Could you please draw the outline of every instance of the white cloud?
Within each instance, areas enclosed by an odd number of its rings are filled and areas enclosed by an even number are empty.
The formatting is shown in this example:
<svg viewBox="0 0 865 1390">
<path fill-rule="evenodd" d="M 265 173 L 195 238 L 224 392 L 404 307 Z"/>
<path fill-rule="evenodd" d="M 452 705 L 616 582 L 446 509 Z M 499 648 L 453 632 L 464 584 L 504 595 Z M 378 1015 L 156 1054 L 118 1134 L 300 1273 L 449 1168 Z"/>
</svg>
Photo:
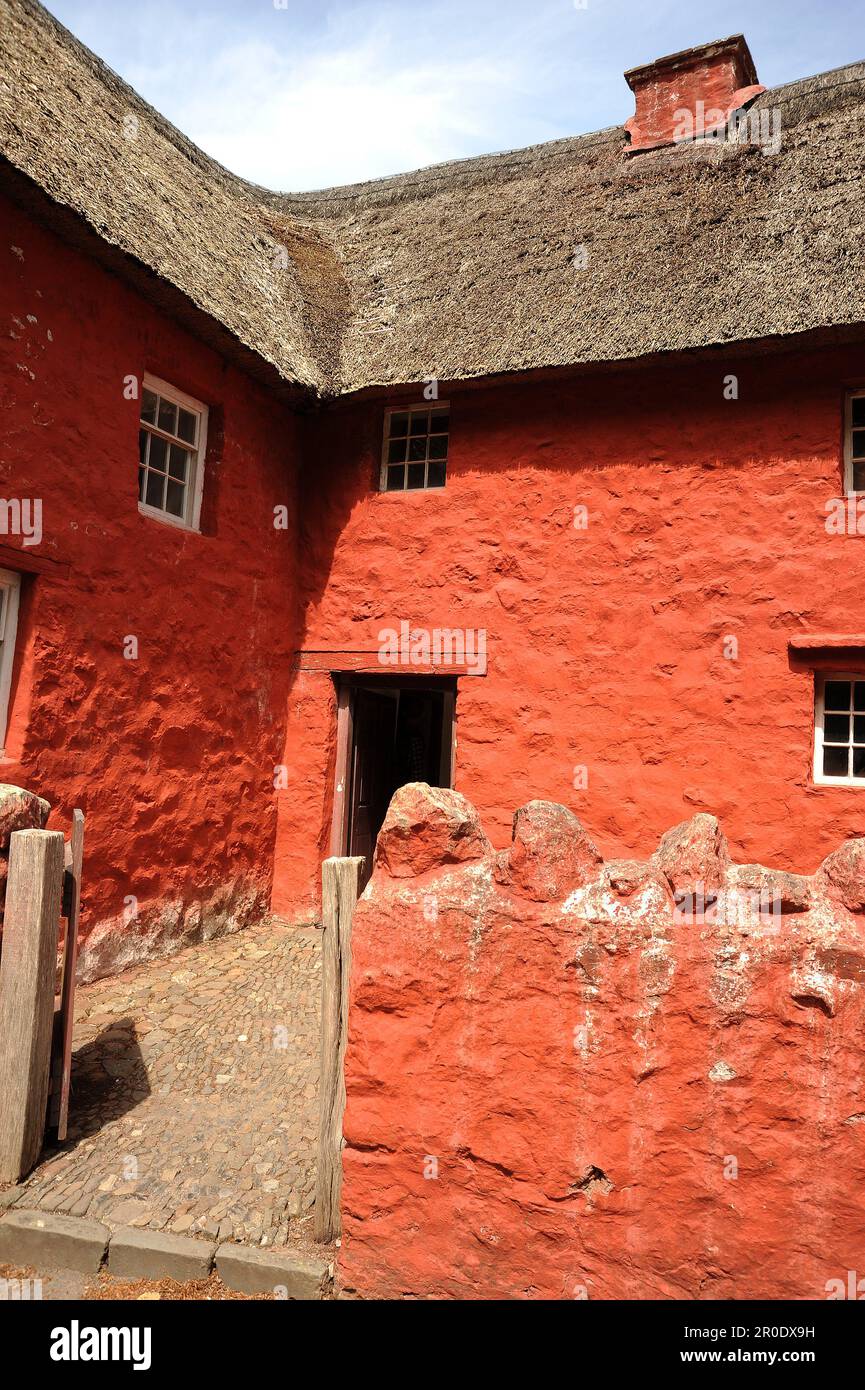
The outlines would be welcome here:
<svg viewBox="0 0 865 1390">
<path fill-rule="evenodd" d="M 48 0 L 57 14 L 151 103 L 203 149 L 238 174 L 276 189 L 297 191 L 386 175 L 449 159 L 533 143 L 602 125 L 606 115 L 597 102 L 608 75 L 596 52 L 602 41 L 602 5 L 576 10 L 572 0 L 340 0 L 292 0 L 279 11 L 266 0 L 141 0 L 118 8 L 115 0 Z M 613 110 L 626 115 L 628 99 L 624 93 Z"/>
<path fill-rule="evenodd" d="M 479 58 L 395 61 L 394 46 L 385 34 L 370 34 L 354 45 L 295 57 L 259 40 L 235 44 L 210 57 L 207 75 L 186 86 L 184 94 L 173 102 L 172 118 L 194 141 L 228 167 L 270 187 L 296 190 L 352 181 L 413 168 L 459 155 L 467 148 L 495 141 L 495 114 L 517 82 L 513 64 Z"/>
</svg>

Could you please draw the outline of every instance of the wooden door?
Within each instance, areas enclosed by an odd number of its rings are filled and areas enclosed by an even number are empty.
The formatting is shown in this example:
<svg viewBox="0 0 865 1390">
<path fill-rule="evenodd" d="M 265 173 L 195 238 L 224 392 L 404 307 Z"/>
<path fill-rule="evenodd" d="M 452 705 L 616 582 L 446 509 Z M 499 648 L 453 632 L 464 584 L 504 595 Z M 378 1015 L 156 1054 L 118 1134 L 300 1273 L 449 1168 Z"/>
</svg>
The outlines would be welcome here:
<svg viewBox="0 0 865 1390">
<path fill-rule="evenodd" d="M 351 782 L 348 855 L 364 857 L 360 878 L 361 891 L 370 877 L 375 842 L 384 819 L 393 789 L 393 762 L 399 692 L 385 692 L 357 689 L 354 701 L 352 770 Z"/>
</svg>

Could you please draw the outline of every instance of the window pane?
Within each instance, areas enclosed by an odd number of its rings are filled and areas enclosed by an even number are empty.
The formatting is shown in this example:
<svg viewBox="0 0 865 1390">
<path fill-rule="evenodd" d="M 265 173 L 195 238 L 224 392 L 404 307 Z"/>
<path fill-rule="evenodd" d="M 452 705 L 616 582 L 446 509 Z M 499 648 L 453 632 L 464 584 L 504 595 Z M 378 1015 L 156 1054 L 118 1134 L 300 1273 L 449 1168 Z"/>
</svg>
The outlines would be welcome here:
<svg viewBox="0 0 865 1390">
<path fill-rule="evenodd" d="M 853 753 L 853 775 L 857 777 L 865 777 L 865 748 L 854 748 Z"/>
<path fill-rule="evenodd" d="M 166 464 L 168 447 L 166 441 L 155 435 L 151 435 L 150 442 L 148 465 L 151 470 L 155 469 L 164 472 L 166 468 Z"/>
<path fill-rule="evenodd" d="M 387 470 L 384 488 L 388 491 L 445 486 L 448 449 L 449 407 L 432 405 L 396 412 L 387 417 L 386 460 Z"/>
<path fill-rule="evenodd" d="M 178 413 L 178 428 L 177 432 L 180 438 L 190 443 L 195 443 L 196 437 L 197 415 L 180 407 Z"/>
<path fill-rule="evenodd" d="M 851 404 L 852 408 L 852 423 L 854 427 L 858 426 L 865 427 L 865 396 L 853 397 Z"/>
<path fill-rule="evenodd" d="M 823 776 L 846 776 L 848 771 L 848 750 L 844 748 L 834 748 L 830 747 L 823 750 Z"/>
<path fill-rule="evenodd" d="M 865 492 L 865 463 L 860 463 L 854 462 L 852 471 L 853 473 L 853 492 Z"/>
<path fill-rule="evenodd" d="M 850 681 L 826 681 L 825 688 L 824 706 L 826 710 L 850 710 Z"/>
<path fill-rule="evenodd" d="M 852 434 L 853 454 L 854 458 L 865 458 L 865 429 L 853 430 Z"/>
<path fill-rule="evenodd" d="M 185 481 L 187 476 L 187 461 L 189 456 L 185 450 L 176 445 L 171 445 L 169 451 L 169 473 L 172 478 Z"/>
<path fill-rule="evenodd" d="M 182 483 L 168 479 L 165 510 L 176 517 L 182 517 L 184 509 L 185 488 Z"/>
<path fill-rule="evenodd" d="M 854 717 L 854 743 L 865 745 L 865 715 Z"/>
<path fill-rule="evenodd" d="M 854 688 L 854 709 L 857 711 L 865 711 L 865 682 L 856 682 Z"/>
<path fill-rule="evenodd" d="M 163 509 L 163 497 L 164 477 L 158 474 L 148 473 L 147 479 L 145 501 L 149 505 L 159 509 Z"/>
<path fill-rule="evenodd" d="M 142 393 L 141 420 L 151 423 L 155 423 L 156 419 L 157 403 L 157 397 L 155 393 L 150 390 L 145 388 Z"/>
<path fill-rule="evenodd" d="M 145 490 L 146 472 L 145 468 L 139 467 L 139 501 L 144 501 Z"/>
<path fill-rule="evenodd" d="M 173 434 L 176 434 L 177 417 L 177 406 L 172 402 L 160 398 L 159 403 L 158 417 L 157 421 L 159 428 Z"/>
<path fill-rule="evenodd" d="M 423 488 L 425 477 L 425 463 L 411 464 L 408 467 L 408 489 L 414 489 Z"/>
<path fill-rule="evenodd" d="M 146 459 L 146 455 L 147 441 L 149 436 L 147 431 L 143 430 L 139 430 L 139 455 L 140 463 L 145 463 Z"/>
<path fill-rule="evenodd" d="M 850 724 L 849 715 L 827 714 L 824 717 L 824 742 L 839 744 L 849 742 Z"/>
</svg>

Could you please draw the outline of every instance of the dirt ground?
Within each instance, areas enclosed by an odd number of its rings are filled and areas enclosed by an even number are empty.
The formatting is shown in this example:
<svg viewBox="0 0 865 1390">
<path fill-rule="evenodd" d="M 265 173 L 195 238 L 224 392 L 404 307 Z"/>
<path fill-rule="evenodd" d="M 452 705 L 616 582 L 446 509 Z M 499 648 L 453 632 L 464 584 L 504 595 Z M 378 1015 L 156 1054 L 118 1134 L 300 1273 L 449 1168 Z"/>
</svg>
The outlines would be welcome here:
<svg viewBox="0 0 865 1390">
<path fill-rule="evenodd" d="M 133 1280 L 117 1279 L 104 1272 L 92 1277 L 69 1270 L 50 1270 L 43 1272 L 0 1264 L 0 1280 L 6 1284 L 5 1298 L 15 1298 L 15 1289 L 7 1286 L 15 1280 L 19 1294 L 23 1283 L 33 1299 L 39 1292 L 45 1301 L 70 1300 L 96 1301 L 109 1300 L 136 1301 L 275 1301 L 272 1294 L 249 1295 L 229 1290 L 215 1274 L 204 1280 L 180 1282 L 171 1279 L 153 1280 Z M 0 1288 L 0 1301 L 5 1300 Z"/>
</svg>

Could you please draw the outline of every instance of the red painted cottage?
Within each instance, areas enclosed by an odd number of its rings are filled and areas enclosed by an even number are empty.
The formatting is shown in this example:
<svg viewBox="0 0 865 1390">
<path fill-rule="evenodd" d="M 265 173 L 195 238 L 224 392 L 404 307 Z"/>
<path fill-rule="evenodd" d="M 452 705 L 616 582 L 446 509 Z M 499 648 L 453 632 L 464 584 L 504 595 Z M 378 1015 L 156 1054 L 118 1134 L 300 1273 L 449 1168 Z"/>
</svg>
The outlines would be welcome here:
<svg viewBox="0 0 865 1390">
<path fill-rule="evenodd" d="M 1 778 L 45 795 L 61 828 L 79 804 L 89 818 L 85 972 L 94 975 L 153 950 L 239 926 L 269 907 L 298 920 L 314 917 L 321 856 L 370 850 L 394 786 L 417 779 L 465 790 L 500 845 L 509 840 L 512 809 L 534 796 L 567 804 L 607 854 L 647 855 L 665 828 L 701 809 L 722 817 L 735 856 L 808 872 L 845 837 L 865 832 L 865 521 L 857 513 L 865 479 L 863 64 L 765 92 L 741 37 L 710 44 L 627 73 L 637 109 L 625 127 L 317 194 L 277 195 L 236 178 L 195 148 L 32 0 L 0 0 L 0 344 L 0 706 Z"/>
</svg>

